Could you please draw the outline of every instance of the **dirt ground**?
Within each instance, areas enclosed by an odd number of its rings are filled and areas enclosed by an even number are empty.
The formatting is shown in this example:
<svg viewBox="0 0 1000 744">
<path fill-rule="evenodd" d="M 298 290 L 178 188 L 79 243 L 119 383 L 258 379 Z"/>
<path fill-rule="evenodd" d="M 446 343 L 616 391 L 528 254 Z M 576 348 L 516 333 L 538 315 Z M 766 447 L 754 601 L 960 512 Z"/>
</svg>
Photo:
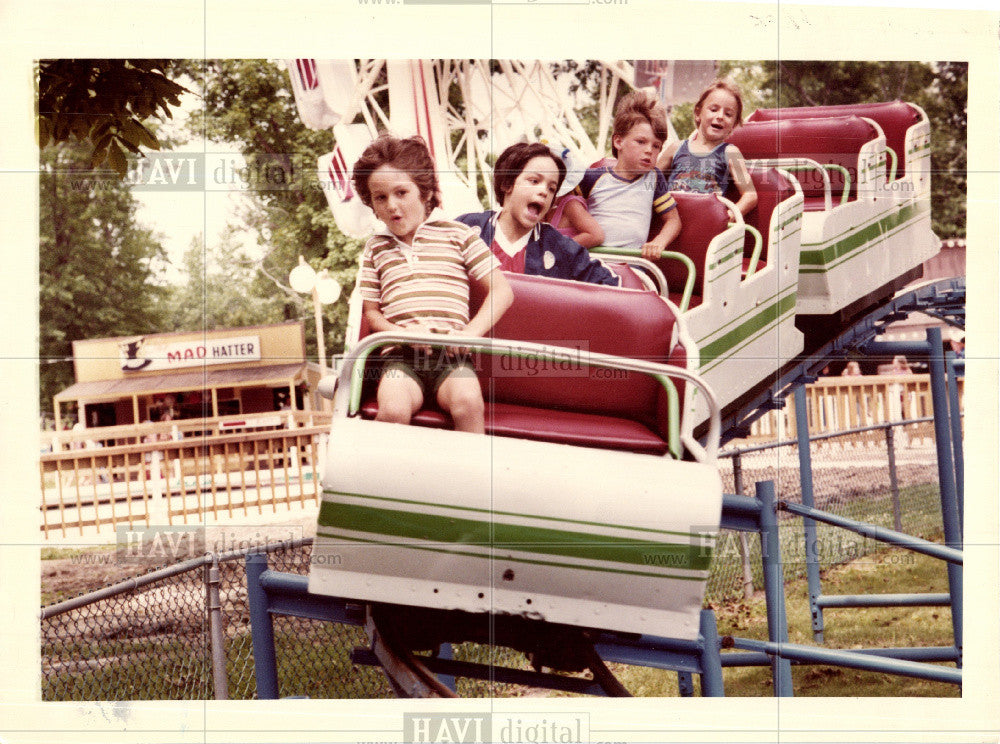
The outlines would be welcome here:
<svg viewBox="0 0 1000 744">
<path fill-rule="evenodd" d="M 67 549 L 55 548 L 43 550 L 41 564 L 41 603 L 43 607 L 149 573 L 159 567 L 202 556 L 207 552 L 221 552 L 257 546 L 267 543 L 301 539 L 315 535 L 315 514 L 308 514 L 292 519 L 276 519 L 274 523 L 255 525 L 214 525 L 193 531 L 189 536 L 169 532 L 165 538 L 167 545 L 163 550 L 144 550 L 111 544 L 83 549 Z M 146 557 L 135 558 L 136 552 L 146 552 Z"/>
</svg>

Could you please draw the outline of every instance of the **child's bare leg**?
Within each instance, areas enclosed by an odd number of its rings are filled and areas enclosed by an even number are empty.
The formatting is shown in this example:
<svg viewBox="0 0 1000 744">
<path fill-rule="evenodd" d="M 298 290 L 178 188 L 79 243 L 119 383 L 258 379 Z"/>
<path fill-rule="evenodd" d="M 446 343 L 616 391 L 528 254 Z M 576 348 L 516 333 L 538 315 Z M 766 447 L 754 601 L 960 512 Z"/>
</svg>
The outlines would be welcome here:
<svg viewBox="0 0 1000 744">
<path fill-rule="evenodd" d="M 398 369 L 388 368 L 380 381 L 377 393 L 378 411 L 375 420 L 392 423 L 409 424 L 412 417 L 420 408 L 423 402 L 423 394 L 419 384 L 409 375 Z"/>
<path fill-rule="evenodd" d="M 469 367 L 460 367 L 450 374 L 441 384 L 437 392 L 437 400 L 440 406 L 452 416 L 456 430 L 477 433 L 484 433 L 484 402 L 478 379 Z"/>
</svg>

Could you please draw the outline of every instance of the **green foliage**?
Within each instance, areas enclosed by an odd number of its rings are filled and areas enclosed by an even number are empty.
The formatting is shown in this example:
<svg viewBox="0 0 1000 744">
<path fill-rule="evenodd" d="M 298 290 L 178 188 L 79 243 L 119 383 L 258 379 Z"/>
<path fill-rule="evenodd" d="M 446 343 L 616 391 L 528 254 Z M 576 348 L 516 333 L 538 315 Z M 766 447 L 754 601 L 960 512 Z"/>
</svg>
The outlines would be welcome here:
<svg viewBox="0 0 1000 744">
<path fill-rule="evenodd" d="M 126 183 L 116 178 L 95 178 L 90 167 L 88 149 L 78 143 L 66 142 L 47 146 L 41 153 L 39 193 L 40 222 L 39 265 L 40 299 L 40 410 L 50 411 L 52 396 L 73 382 L 72 340 L 147 333 L 158 328 L 167 291 L 151 281 L 162 269 L 165 258 L 159 236 L 135 222 L 136 203 Z"/>
<path fill-rule="evenodd" d="M 140 155 L 143 147 L 160 150 L 159 140 L 142 122 L 152 117 L 172 117 L 170 107 L 180 105 L 179 95 L 188 90 L 166 76 L 173 63 L 169 60 L 147 59 L 58 59 L 40 61 L 38 65 L 38 137 L 40 147 L 72 140 L 90 142 L 90 168 L 96 168 L 106 162 L 121 178 L 126 174 L 128 154 Z"/>
<path fill-rule="evenodd" d="M 232 233 L 227 233 L 220 242 L 207 249 L 201 236 L 194 238 L 183 259 L 183 269 L 187 277 L 185 285 L 173 288 L 167 306 L 166 323 L 169 328 L 179 331 L 210 330 L 281 322 L 284 318 L 284 302 L 276 295 L 261 296 L 253 283 L 257 274 L 255 265 L 243 255 Z"/>
<path fill-rule="evenodd" d="M 255 297 L 281 298 L 284 318 L 301 318 L 307 325 L 307 337 L 310 349 L 315 349 L 312 304 L 285 292 L 288 275 L 301 254 L 316 269 L 327 268 L 348 294 L 353 286 L 362 242 L 345 237 L 337 228 L 316 176 L 316 159 L 334 148 L 331 133 L 307 130 L 299 118 L 287 72 L 275 62 L 264 60 L 205 60 L 182 67 L 203 95 L 203 108 L 192 117 L 191 129 L 209 140 L 236 143 L 248 162 L 264 162 L 283 171 L 286 187 L 273 188 L 274 182 L 246 190 L 248 205 L 241 216 L 243 226 L 255 233 L 267 252 L 252 283 Z M 342 347 L 348 304 L 343 300 L 323 308 L 328 350 Z"/>
<path fill-rule="evenodd" d="M 827 105 L 903 100 L 922 106 L 930 119 L 932 154 L 932 218 L 934 231 L 941 237 L 964 237 L 966 224 L 967 156 L 967 63 L 766 61 L 752 62 L 729 61 L 720 64 L 720 74 L 733 78 L 743 93 L 745 115 L 760 107 L 777 107 Z"/>
<path fill-rule="evenodd" d="M 932 149 L 932 217 L 934 230 L 940 237 L 964 237 L 966 217 L 967 121 L 967 62 L 908 62 L 729 60 L 719 62 L 719 77 L 732 79 L 742 91 L 745 116 L 758 108 L 825 105 L 902 100 L 920 105 L 930 118 Z M 600 64 L 593 61 L 579 62 L 570 60 L 553 64 L 554 72 L 575 76 L 569 92 L 583 91 L 593 96 L 597 90 L 600 73 Z M 694 128 L 693 103 L 675 105 L 671 111 L 672 124 L 680 137 L 687 137 Z M 582 123 L 594 142 L 597 134 L 596 111 L 581 110 Z"/>
</svg>

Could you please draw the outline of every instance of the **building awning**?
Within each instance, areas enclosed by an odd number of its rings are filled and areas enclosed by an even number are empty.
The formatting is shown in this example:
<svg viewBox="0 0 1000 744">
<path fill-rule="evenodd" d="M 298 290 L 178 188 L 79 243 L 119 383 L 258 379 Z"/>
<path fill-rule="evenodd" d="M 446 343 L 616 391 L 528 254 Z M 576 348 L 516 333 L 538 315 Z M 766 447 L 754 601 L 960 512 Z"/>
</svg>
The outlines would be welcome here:
<svg viewBox="0 0 1000 744">
<path fill-rule="evenodd" d="M 292 364 L 270 365 L 257 367 L 219 370 L 199 369 L 194 371 L 99 381 L 77 382 L 54 396 L 56 403 L 74 400 L 90 401 L 122 398 L 132 396 L 217 388 L 274 385 L 296 383 L 305 379 L 307 365 L 302 362 Z"/>
</svg>

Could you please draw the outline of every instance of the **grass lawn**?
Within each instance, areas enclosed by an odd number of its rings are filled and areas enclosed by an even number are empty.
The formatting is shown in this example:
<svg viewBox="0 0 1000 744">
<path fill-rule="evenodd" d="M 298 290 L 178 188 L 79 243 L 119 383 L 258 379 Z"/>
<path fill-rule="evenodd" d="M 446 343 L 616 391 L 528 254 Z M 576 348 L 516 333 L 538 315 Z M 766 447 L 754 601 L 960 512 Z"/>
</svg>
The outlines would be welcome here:
<svg viewBox="0 0 1000 744">
<path fill-rule="evenodd" d="M 892 607 L 876 608 L 827 609 L 824 613 L 824 647 L 841 649 L 917 646 L 949 646 L 953 641 L 950 609 L 945 607 Z M 946 568 L 943 562 L 903 550 L 892 549 L 881 551 L 824 571 L 822 585 L 824 594 L 929 593 L 947 592 Z M 873 672 L 821 665 L 792 665 L 795 696 L 841 696 L 903 696 L 958 697 L 961 689 L 953 685 Z M 750 600 L 715 605 L 719 634 L 767 640 L 767 626 L 763 592 L 758 592 Z M 803 579 L 785 583 L 790 643 L 813 645 L 807 582 Z M 677 695 L 676 673 L 615 664 L 615 673 L 635 695 Z M 770 696 L 773 690 L 770 667 L 724 668 L 725 691 L 727 696 Z"/>
</svg>

